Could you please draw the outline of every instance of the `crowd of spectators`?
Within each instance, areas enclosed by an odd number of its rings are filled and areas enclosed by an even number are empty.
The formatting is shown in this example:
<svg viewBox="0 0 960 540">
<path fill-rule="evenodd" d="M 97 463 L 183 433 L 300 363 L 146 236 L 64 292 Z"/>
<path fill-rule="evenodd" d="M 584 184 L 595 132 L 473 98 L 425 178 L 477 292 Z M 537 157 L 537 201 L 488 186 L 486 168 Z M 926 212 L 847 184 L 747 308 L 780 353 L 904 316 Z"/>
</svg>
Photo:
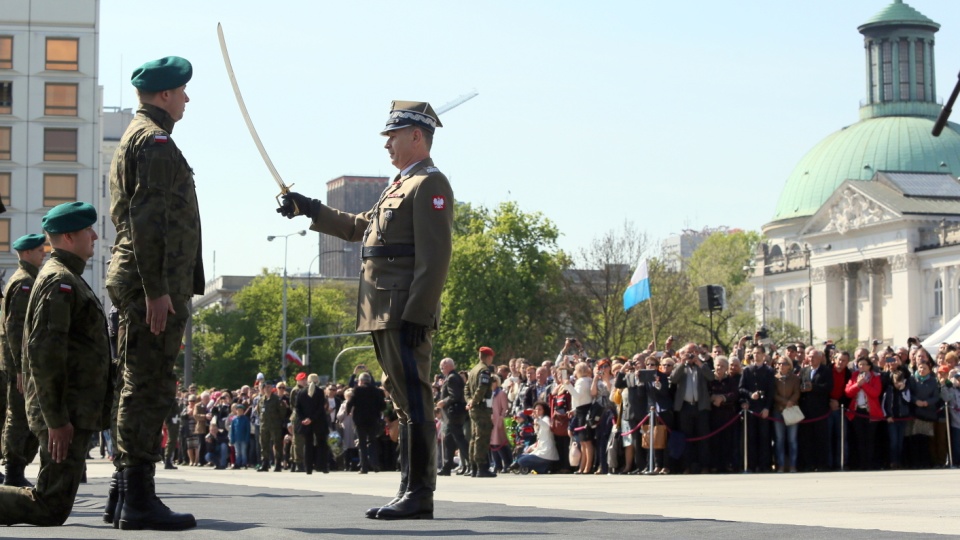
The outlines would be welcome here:
<svg viewBox="0 0 960 540">
<path fill-rule="evenodd" d="M 534 363 L 519 357 L 497 366 L 493 384 L 491 460 L 493 473 L 653 474 L 859 470 L 944 467 L 960 462 L 960 344 L 941 344 L 935 358 L 915 342 L 896 348 L 875 343 L 872 349 L 839 350 L 829 343 L 820 349 L 797 343 L 776 347 L 755 336 L 742 338 L 728 356 L 722 349 L 689 343 L 675 348 L 672 336 L 659 351 L 654 343 L 631 357 L 592 359 L 578 340 L 570 338 L 555 359 Z M 398 421 L 388 395 L 361 364 L 347 383 L 321 386 L 317 375 L 301 375 L 292 393 L 281 380 L 274 386 L 260 374 L 254 384 L 236 389 L 183 389 L 171 424 L 180 431 L 173 462 L 181 466 L 311 472 L 396 470 Z M 465 415 L 467 366 L 444 358 L 435 385 L 439 474 L 471 474 L 468 463 L 460 458 L 470 437 L 470 419 Z M 280 400 L 282 441 L 274 461 L 261 449 L 259 403 L 273 393 Z"/>
</svg>

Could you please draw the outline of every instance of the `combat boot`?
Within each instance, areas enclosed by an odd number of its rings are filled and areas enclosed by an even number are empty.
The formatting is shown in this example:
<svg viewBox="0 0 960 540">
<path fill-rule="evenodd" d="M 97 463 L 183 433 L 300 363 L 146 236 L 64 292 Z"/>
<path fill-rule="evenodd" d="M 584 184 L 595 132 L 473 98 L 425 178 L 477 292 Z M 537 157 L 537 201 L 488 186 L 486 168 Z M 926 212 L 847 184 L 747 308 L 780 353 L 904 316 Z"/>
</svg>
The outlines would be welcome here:
<svg viewBox="0 0 960 540">
<path fill-rule="evenodd" d="M 123 473 L 123 478 L 125 485 L 125 498 L 120 518 L 120 530 L 151 530 L 174 531 L 183 530 L 195 527 L 196 523 L 194 516 L 190 514 L 173 512 L 157 497 L 155 489 L 154 468 L 153 463 L 124 468 Z"/>
<path fill-rule="evenodd" d="M 381 508 L 375 518 L 385 520 L 418 519 L 433 519 L 433 496 L 436 485 L 436 426 L 432 423 L 408 423 L 409 449 L 409 469 L 407 490 L 399 501 Z"/>
<path fill-rule="evenodd" d="M 120 521 L 125 500 L 125 488 L 126 484 L 124 478 L 123 470 L 116 471 L 117 477 L 116 498 L 115 503 L 111 510 L 112 514 L 112 525 L 114 529 L 120 529 Z"/>
<path fill-rule="evenodd" d="M 8 463 L 5 468 L 6 472 L 5 477 L 1 484 L 8 486 L 27 488 L 33 487 L 33 484 L 26 479 L 24 473 L 25 469 L 25 465 L 15 465 Z"/>
<path fill-rule="evenodd" d="M 178 468 L 177 466 L 173 464 L 172 456 L 168 456 L 165 460 L 165 464 L 164 469 L 167 470 L 177 470 Z"/>
<path fill-rule="evenodd" d="M 398 502 L 402 499 L 407 489 L 409 478 L 410 467 L 409 456 L 409 440 L 408 423 L 399 422 L 398 448 L 400 463 L 400 485 L 396 496 L 384 506 L 389 506 Z M 374 507 L 368 509 L 365 514 L 366 518 L 377 519 L 377 514 L 382 507 Z"/>
<path fill-rule="evenodd" d="M 107 499 L 102 518 L 104 523 L 112 524 L 114 521 L 115 512 L 119 495 L 119 484 L 122 473 L 116 469 L 111 478 L 108 491 Z"/>
</svg>

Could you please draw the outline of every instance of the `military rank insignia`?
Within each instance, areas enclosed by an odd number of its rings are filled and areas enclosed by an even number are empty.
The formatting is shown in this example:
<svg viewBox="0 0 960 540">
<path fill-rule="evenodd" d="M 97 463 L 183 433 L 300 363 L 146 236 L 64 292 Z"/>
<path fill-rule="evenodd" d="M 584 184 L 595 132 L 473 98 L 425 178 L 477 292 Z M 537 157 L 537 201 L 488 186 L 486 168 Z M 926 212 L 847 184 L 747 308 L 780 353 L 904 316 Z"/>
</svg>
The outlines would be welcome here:
<svg viewBox="0 0 960 540">
<path fill-rule="evenodd" d="M 434 210 L 444 210 L 446 206 L 446 201 L 444 196 L 440 195 L 435 195 L 432 199 L 432 203 Z"/>
</svg>

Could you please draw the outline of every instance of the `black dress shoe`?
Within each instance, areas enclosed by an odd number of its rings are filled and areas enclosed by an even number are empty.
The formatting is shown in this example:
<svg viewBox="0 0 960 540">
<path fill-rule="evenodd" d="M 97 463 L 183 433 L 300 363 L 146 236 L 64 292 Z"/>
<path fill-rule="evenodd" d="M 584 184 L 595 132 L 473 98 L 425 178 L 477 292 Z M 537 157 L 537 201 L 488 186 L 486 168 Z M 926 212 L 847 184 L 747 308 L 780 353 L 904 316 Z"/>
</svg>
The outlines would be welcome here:
<svg viewBox="0 0 960 540">
<path fill-rule="evenodd" d="M 476 477 L 479 478 L 490 478 L 497 477 L 496 473 L 489 470 L 488 468 L 483 467 L 477 472 Z"/>
</svg>

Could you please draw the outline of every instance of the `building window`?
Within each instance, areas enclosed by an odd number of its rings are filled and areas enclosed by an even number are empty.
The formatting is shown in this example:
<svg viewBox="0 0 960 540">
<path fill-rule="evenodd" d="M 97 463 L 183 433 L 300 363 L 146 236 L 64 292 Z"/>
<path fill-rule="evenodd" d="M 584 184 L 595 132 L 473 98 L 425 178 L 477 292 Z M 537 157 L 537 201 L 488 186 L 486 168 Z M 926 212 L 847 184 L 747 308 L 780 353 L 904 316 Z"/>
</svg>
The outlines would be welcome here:
<svg viewBox="0 0 960 540">
<path fill-rule="evenodd" d="M 64 203 L 75 202 L 77 199 L 77 176 L 69 174 L 44 174 L 43 199 L 43 206 L 48 207 L 53 207 Z"/>
<path fill-rule="evenodd" d="M 11 127 L 0 127 L 0 160 L 4 160 L 8 161 L 11 160 Z"/>
<path fill-rule="evenodd" d="M 877 103 L 880 101 L 878 84 L 879 76 L 878 62 L 879 46 L 876 42 L 872 42 L 868 50 L 870 61 L 870 82 L 871 90 L 870 103 Z"/>
<path fill-rule="evenodd" d="M 805 303 L 806 297 L 801 297 L 798 303 L 797 310 L 797 314 L 799 325 L 802 330 L 806 330 L 805 325 L 806 320 L 805 313 Z"/>
<path fill-rule="evenodd" d="M 934 284 L 934 316 L 939 317 L 943 315 L 943 285 L 942 281 L 939 277 Z"/>
<path fill-rule="evenodd" d="M 10 219 L 0 219 L 0 252 L 10 252 L 11 248 L 10 235 Z"/>
<path fill-rule="evenodd" d="M 45 86 L 45 114 L 52 116 L 77 116 L 78 112 L 78 84 L 48 83 Z"/>
<path fill-rule="evenodd" d="M 44 129 L 44 161 L 77 161 L 77 129 Z"/>
<path fill-rule="evenodd" d="M 0 200 L 5 207 L 10 207 L 11 173 L 9 172 L 0 172 Z"/>
<path fill-rule="evenodd" d="M 916 86 L 916 96 L 918 100 L 925 100 L 925 81 L 924 72 L 925 50 L 925 44 L 923 40 L 918 40 L 913 43 L 915 58 L 915 64 L 916 72 L 915 76 Z"/>
<path fill-rule="evenodd" d="M 13 40 L 12 36 L 0 36 L 0 69 L 13 69 L 12 54 L 12 50 Z"/>
<path fill-rule="evenodd" d="M 12 82 L 6 81 L 0 81 L 0 114 L 12 114 Z"/>
<path fill-rule="evenodd" d="M 898 62 L 899 88 L 900 100 L 906 101 L 909 100 L 909 80 L 910 72 L 909 67 L 910 49 L 911 43 L 906 39 L 901 39 L 899 43 L 898 54 Z"/>
<path fill-rule="evenodd" d="M 882 48 L 882 60 L 883 94 L 883 101 L 893 101 L 893 96 L 892 76 L 893 70 L 892 45 L 890 41 L 884 41 Z"/>
<path fill-rule="evenodd" d="M 46 64 L 45 66 L 47 70 L 73 71 L 78 71 L 78 58 L 79 40 L 76 38 L 47 38 L 46 43 Z"/>
</svg>

